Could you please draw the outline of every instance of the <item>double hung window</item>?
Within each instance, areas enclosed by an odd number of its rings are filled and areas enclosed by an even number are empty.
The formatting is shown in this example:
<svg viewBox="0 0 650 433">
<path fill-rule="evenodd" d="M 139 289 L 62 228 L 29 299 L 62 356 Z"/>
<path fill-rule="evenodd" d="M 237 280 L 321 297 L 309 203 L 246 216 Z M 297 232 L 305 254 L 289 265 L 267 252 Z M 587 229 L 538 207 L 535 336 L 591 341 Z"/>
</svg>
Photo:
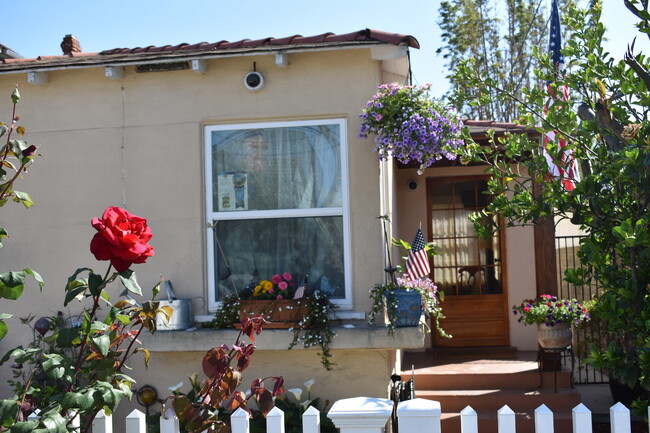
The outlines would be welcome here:
<svg viewBox="0 0 650 433">
<path fill-rule="evenodd" d="M 267 279 L 278 273 L 289 272 L 300 282 L 307 280 L 308 288 L 321 290 L 340 303 L 347 304 L 349 284 L 346 280 L 346 263 L 349 258 L 348 248 L 346 172 L 346 123 L 344 119 L 205 126 L 206 158 L 206 196 L 208 228 L 208 277 L 212 309 L 225 296 L 243 288 L 256 280 Z"/>
</svg>

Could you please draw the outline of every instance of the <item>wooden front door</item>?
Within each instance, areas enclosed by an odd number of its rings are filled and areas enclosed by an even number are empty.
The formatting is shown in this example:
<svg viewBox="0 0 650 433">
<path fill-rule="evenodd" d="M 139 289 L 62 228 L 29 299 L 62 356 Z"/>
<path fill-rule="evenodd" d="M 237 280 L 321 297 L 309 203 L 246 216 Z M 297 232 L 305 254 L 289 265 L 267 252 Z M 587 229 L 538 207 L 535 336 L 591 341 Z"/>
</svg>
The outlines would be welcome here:
<svg viewBox="0 0 650 433">
<path fill-rule="evenodd" d="M 483 193 L 487 187 L 487 178 L 483 176 L 428 178 L 427 183 L 429 240 L 434 242 L 440 247 L 441 253 L 433 258 L 432 276 L 440 292 L 444 292 L 443 313 L 446 317 L 441 323 L 443 329 L 454 337 L 450 339 L 441 338 L 433 331 L 433 347 L 495 346 L 509 344 L 507 293 L 504 279 L 505 271 L 504 239 L 502 232 L 484 240 L 478 237 L 473 223 L 468 217 L 486 206 L 489 196 Z"/>
</svg>

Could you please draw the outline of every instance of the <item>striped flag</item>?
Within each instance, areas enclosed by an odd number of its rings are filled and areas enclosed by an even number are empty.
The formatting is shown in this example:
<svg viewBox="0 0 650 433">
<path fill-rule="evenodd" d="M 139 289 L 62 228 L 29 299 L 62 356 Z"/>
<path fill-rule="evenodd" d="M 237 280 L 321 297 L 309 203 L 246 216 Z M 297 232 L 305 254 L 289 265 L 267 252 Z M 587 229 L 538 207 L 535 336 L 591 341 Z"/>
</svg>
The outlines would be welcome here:
<svg viewBox="0 0 650 433">
<path fill-rule="evenodd" d="M 422 232 L 420 228 L 418 228 L 406 261 L 406 267 L 408 278 L 411 280 L 415 280 L 427 276 L 430 272 L 430 266 L 427 254 L 425 248 L 424 240 Z"/>
<path fill-rule="evenodd" d="M 303 282 L 296 290 L 293 299 L 299 299 L 304 297 L 306 291 L 307 285 L 307 276 L 306 276 Z"/>
<path fill-rule="evenodd" d="M 573 156 L 572 150 L 566 148 L 566 141 L 554 131 L 547 131 L 543 137 L 543 153 L 546 159 L 549 170 L 549 175 L 555 178 L 561 178 L 564 189 L 571 192 L 575 187 L 574 182 L 579 181 L 579 175 L 577 163 Z M 549 48 L 549 55 L 557 69 L 556 74 L 559 75 L 564 63 L 564 58 L 561 52 L 561 34 L 559 14 L 559 10 L 557 0 L 553 0 L 551 10 L 550 25 Z M 561 90 L 562 94 L 556 99 L 549 86 L 549 92 L 551 97 L 544 108 L 545 113 L 552 106 L 555 100 L 567 101 L 569 97 L 567 86 L 562 86 Z M 561 162 L 560 166 L 556 165 L 552 157 L 547 150 L 549 143 L 556 143 L 559 150 L 559 158 Z"/>
</svg>

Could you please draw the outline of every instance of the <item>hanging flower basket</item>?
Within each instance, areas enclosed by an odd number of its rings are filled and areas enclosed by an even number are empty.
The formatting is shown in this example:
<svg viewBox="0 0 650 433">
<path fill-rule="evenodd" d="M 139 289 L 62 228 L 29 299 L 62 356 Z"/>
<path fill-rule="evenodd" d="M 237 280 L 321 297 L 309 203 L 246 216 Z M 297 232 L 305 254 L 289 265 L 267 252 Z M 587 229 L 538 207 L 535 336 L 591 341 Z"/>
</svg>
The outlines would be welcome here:
<svg viewBox="0 0 650 433">
<path fill-rule="evenodd" d="M 404 86 L 395 83 L 380 85 L 377 92 L 360 115 L 362 122 L 359 136 L 366 139 L 371 134 L 375 135 L 375 150 L 383 161 L 391 155 L 403 163 L 416 162 L 420 165 L 418 173 L 422 174 L 424 170 L 438 160 L 445 158 L 451 160 L 457 158 L 451 151 L 463 143 L 461 136 L 462 122 L 456 111 L 429 96 L 430 85 L 420 86 Z"/>
</svg>

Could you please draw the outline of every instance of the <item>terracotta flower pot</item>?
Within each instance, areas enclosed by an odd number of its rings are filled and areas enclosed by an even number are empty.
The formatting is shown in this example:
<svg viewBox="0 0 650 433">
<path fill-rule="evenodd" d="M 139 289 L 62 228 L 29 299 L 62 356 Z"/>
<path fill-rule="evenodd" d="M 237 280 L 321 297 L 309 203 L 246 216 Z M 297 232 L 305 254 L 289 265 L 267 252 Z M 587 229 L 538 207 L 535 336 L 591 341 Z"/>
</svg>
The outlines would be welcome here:
<svg viewBox="0 0 650 433">
<path fill-rule="evenodd" d="M 538 324 L 537 339 L 540 346 L 545 349 L 562 349 L 570 346 L 572 341 L 572 331 L 570 325 L 566 324 L 561 325 L 549 326 L 545 324 Z"/>
<path fill-rule="evenodd" d="M 264 327 L 268 329 L 276 328 L 277 329 L 286 329 L 296 327 L 307 312 L 307 300 L 303 299 L 288 299 L 284 300 L 240 300 L 239 317 L 241 321 L 250 316 L 262 315 L 267 322 Z M 240 327 L 240 324 L 236 324 L 235 327 Z"/>
</svg>

